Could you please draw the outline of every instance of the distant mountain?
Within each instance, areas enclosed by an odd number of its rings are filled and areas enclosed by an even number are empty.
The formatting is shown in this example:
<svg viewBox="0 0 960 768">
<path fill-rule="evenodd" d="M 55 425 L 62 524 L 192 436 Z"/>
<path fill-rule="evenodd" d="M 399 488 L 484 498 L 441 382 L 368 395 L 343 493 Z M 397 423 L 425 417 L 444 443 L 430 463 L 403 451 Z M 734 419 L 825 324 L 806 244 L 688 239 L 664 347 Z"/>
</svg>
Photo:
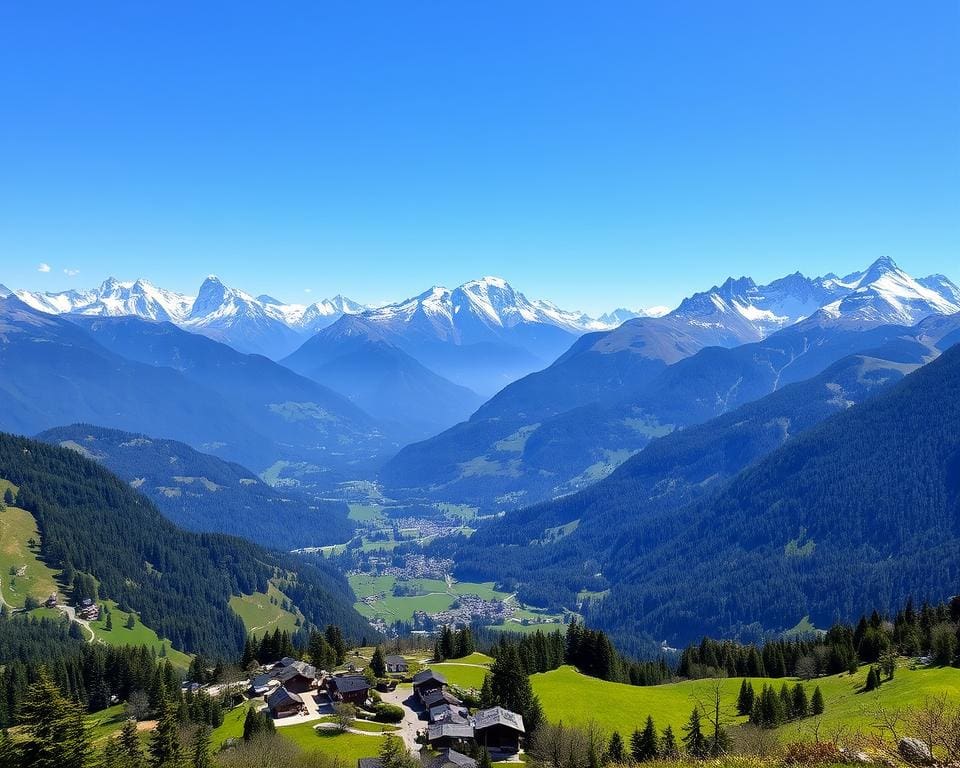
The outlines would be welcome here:
<svg viewBox="0 0 960 768">
<path fill-rule="evenodd" d="M 381 478 L 393 492 L 444 499 L 502 509 L 570 492 L 605 476 L 654 437 L 678 427 L 699 423 L 796 381 L 812 376 L 847 354 L 868 350 L 906 331 L 901 325 L 885 326 L 884 319 L 939 317 L 941 312 L 960 311 L 949 300 L 916 283 L 887 259 L 880 259 L 863 272 L 843 278 L 806 279 L 796 274 L 759 288 L 749 279 L 733 280 L 686 300 L 666 317 L 633 319 L 611 331 L 584 335 L 550 367 L 511 384 L 478 409 L 470 419 L 426 441 L 408 446 L 382 468 Z M 827 303 L 813 314 L 768 336 L 767 331 L 810 310 L 818 301 Z"/>
<path fill-rule="evenodd" d="M 11 295 L 12 291 L 0 282 L 0 298 L 5 298 L 10 295 Z"/>
<path fill-rule="evenodd" d="M 149 498 L 172 523 L 191 531 L 231 534 L 271 548 L 287 550 L 341 543 L 352 538 L 354 526 L 347 518 L 348 508 L 342 503 L 307 500 L 289 489 L 278 490 L 268 485 L 244 467 L 195 450 L 181 442 L 84 424 L 76 424 L 45 431 L 37 436 L 39 440 L 75 450 L 87 458 L 98 461 Z"/>
<path fill-rule="evenodd" d="M 429 370 L 398 347 L 388 341 L 385 335 L 365 317 L 345 315 L 335 323 L 312 337 L 290 356 L 281 361 L 283 365 L 346 396 L 364 410 L 381 421 L 394 423 L 411 439 L 420 439 L 436 433 L 469 416 L 483 401 L 478 395 L 445 379 Z"/>
<path fill-rule="evenodd" d="M 250 542 L 218 534 L 200 534 L 183 531 L 164 518 L 149 500 L 100 465 L 73 450 L 0 433 L 0 476 L 19 487 L 18 504 L 36 517 L 40 532 L 40 556 L 72 582 L 72 574 L 88 574 L 95 579 L 99 598 L 112 600 L 136 612 L 141 621 L 181 650 L 222 659 L 238 658 L 246 636 L 244 625 L 228 604 L 231 597 L 266 592 L 270 584 L 279 588 L 312 626 L 340 625 L 347 636 L 355 639 L 372 634 L 369 625 L 352 607 L 354 596 L 345 578 L 329 565 L 288 554 L 272 552 Z"/>
<path fill-rule="evenodd" d="M 64 424 L 83 422 L 183 441 L 196 448 L 262 470 L 279 461 L 304 462 L 314 478 L 334 481 L 346 467 L 367 466 L 389 446 L 375 421 L 340 395 L 261 356 L 242 354 L 225 345 L 178 329 L 175 325 L 124 317 L 114 318 L 69 316 L 73 321 L 35 311 L 12 296 L 0 301 L 0 429 L 29 435 Z"/>
<path fill-rule="evenodd" d="M 951 589 L 935 553 L 943 535 L 960 540 L 956 485 L 948 479 L 958 451 L 939 447 L 945 429 L 955 434 L 960 413 L 936 413 L 935 397 L 947 397 L 960 366 L 960 346 L 948 350 L 939 361 L 897 383 L 941 350 L 914 339 L 895 339 L 871 354 L 846 357 L 811 379 L 796 383 L 722 416 L 655 441 L 604 480 L 576 494 L 508 514 L 481 526 L 470 539 L 461 541 L 456 555 L 459 578 L 497 580 L 532 604 L 577 607 L 583 590 L 608 596 L 578 605 L 592 624 L 606 628 L 640 652 L 638 638 L 684 644 L 709 631 L 756 639 L 763 630 L 787 629 L 805 615 L 814 616 L 818 626 L 853 613 L 864 595 L 856 593 L 857 579 L 870 571 L 865 588 L 892 603 L 909 594 L 934 596 L 930 589 Z M 924 396 L 921 410 L 913 410 L 908 384 L 928 375 L 940 382 Z M 932 501 L 949 509 L 953 493 L 953 523 L 943 527 L 943 517 L 926 518 L 920 508 Z M 778 467 L 765 492 L 753 486 L 754 467 Z M 896 523 L 876 521 L 871 510 L 879 503 L 893 515 L 898 503 L 905 513 Z M 891 580 L 890 556 L 903 567 L 912 556 L 932 567 L 929 573 L 911 564 Z M 750 553 L 759 536 L 780 540 L 778 546 L 755 556 Z M 862 542 L 896 529 L 880 549 L 864 552 Z M 798 591 L 797 581 L 807 565 L 826 568 Z M 883 400 L 883 418 L 854 416 Z M 931 448 L 937 452 L 931 470 L 918 456 Z M 863 440 L 865 456 L 851 463 L 845 455 L 855 453 Z M 809 465 L 806 452 L 833 456 Z M 863 515 L 852 534 L 848 514 Z M 944 496 L 939 487 L 943 480 L 953 489 Z M 878 502 L 878 495 L 889 493 L 895 499 Z M 821 548 L 833 554 L 821 559 Z M 843 586 L 834 591 L 831 578 Z"/>
</svg>

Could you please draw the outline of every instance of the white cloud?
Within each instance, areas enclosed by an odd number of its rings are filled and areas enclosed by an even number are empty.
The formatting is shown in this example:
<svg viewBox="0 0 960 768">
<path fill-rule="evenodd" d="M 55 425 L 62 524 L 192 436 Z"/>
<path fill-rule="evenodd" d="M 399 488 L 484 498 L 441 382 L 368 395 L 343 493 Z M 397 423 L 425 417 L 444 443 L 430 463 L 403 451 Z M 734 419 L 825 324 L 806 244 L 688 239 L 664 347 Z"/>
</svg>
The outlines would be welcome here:
<svg viewBox="0 0 960 768">
<path fill-rule="evenodd" d="M 42 273 L 50 273 L 51 269 L 50 265 L 46 263 L 39 263 L 37 270 Z"/>
<path fill-rule="evenodd" d="M 76 269 L 65 268 L 63 273 L 69 277 L 73 277 L 79 274 L 80 270 Z"/>
<path fill-rule="evenodd" d="M 305 288 L 304 291 L 304 292 L 308 294 L 313 292 L 311 288 Z"/>
</svg>

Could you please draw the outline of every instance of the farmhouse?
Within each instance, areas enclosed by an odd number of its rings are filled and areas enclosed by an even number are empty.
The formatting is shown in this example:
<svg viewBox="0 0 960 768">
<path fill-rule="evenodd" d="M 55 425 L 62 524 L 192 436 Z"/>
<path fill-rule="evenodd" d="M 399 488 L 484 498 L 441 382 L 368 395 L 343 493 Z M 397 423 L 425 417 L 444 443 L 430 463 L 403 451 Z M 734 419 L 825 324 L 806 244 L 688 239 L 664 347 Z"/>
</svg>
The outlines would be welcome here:
<svg viewBox="0 0 960 768">
<path fill-rule="evenodd" d="M 385 657 L 386 672 L 391 673 L 399 673 L 403 674 L 409 671 L 408 663 L 403 656 L 393 655 L 389 655 Z"/>
<path fill-rule="evenodd" d="M 431 748 L 436 750 L 449 749 L 469 751 L 474 743 L 474 729 L 472 725 L 448 722 L 438 722 L 429 725 L 427 731 L 427 740 Z"/>
<path fill-rule="evenodd" d="M 422 756 L 421 761 L 424 768 L 477 768 L 477 761 L 470 757 L 452 749 L 442 749 L 438 755 L 434 756 Z"/>
<path fill-rule="evenodd" d="M 299 714 L 306 712 L 306 707 L 302 698 L 296 693 L 292 692 L 281 686 L 272 694 L 267 698 L 267 703 L 271 716 L 275 719 Z"/>
<path fill-rule="evenodd" d="M 85 598 L 81 602 L 77 609 L 77 613 L 78 617 L 87 621 L 95 621 L 99 619 L 100 611 L 99 605 L 89 598 Z"/>
<path fill-rule="evenodd" d="M 444 722 L 449 722 L 463 724 L 468 724 L 468 710 L 464 707 L 445 703 L 429 708 L 429 720 L 431 723 Z"/>
<path fill-rule="evenodd" d="M 316 667 L 294 659 L 291 663 L 274 672 L 273 676 L 286 688 L 295 692 L 306 692 L 317 686 L 316 673 Z"/>
<path fill-rule="evenodd" d="M 422 703 L 425 708 L 429 710 L 445 705 L 457 706 L 461 706 L 462 702 L 458 698 L 448 691 L 440 689 L 434 689 L 425 693 L 422 698 Z"/>
<path fill-rule="evenodd" d="M 522 716 L 501 707 L 494 707 L 489 709 L 478 711 L 475 716 L 474 725 L 477 745 L 485 746 L 488 750 L 515 753 L 519 751 L 520 738 L 525 732 Z"/>
<path fill-rule="evenodd" d="M 423 702 L 424 702 L 427 695 L 433 691 L 440 690 L 446 687 L 447 681 L 444 676 L 429 669 L 425 669 L 413 677 L 413 689 L 416 696 Z"/>
<path fill-rule="evenodd" d="M 249 693 L 251 697 L 263 696 L 269 693 L 274 689 L 280 685 L 273 675 L 268 674 L 264 674 L 253 678 L 250 682 Z"/>
<path fill-rule="evenodd" d="M 370 686 L 366 678 L 358 675 L 348 675 L 350 676 L 333 677 L 329 678 L 328 687 L 332 698 L 337 701 L 341 701 L 362 706 L 367 700 Z"/>
</svg>

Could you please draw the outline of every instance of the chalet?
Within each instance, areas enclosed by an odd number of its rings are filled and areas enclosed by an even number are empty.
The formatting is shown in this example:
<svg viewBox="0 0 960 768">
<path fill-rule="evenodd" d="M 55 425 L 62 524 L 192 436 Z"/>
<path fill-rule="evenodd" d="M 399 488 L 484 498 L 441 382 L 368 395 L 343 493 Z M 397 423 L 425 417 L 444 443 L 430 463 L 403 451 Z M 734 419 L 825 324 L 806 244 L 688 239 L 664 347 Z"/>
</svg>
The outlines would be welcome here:
<svg viewBox="0 0 960 768">
<path fill-rule="evenodd" d="M 281 686 L 272 694 L 267 699 L 267 704 L 271 715 L 274 719 L 301 714 L 305 714 L 307 710 L 303 699 L 296 693 L 292 692 Z"/>
<path fill-rule="evenodd" d="M 447 722 L 431 723 L 427 729 L 427 741 L 430 747 L 435 750 L 448 749 L 463 751 L 470 751 L 475 741 L 473 725 Z"/>
<path fill-rule="evenodd" d="M 271 674 L 264 674 L 253 678 L 250 682 L 249 693 L 250 697 L 257 697 L 266 695 L 276 688 L 280 685 L 279 681 Z"/>
<path fill-rule="evenodd" d="M 476 743 L 492 751 L 515 753 L 519 751 L 520 739 L 525 732 L 522 716 L 501 707 L 495 707 L 478 711 L 474 719 L 474 727 L 476 739 Z"/>
<path fill-rule="evenodd" d="M 395 655 L 389 655 L 385 657 L 385 664 L 387 673 L 396 674 L 406 674 L 409 670 L 409 666 L 407 661 L 403 656 Z"/>
<path fill-rule="evenodd" d="M 57 592 L 52 592 L 45 602 L 45 606 L 49 608 L 53 608 L 58 606 L 59 601 Z"/>
<path fill-rule="evenodd" d="M 425 669 L 413 677 L 413 689 L 416 696 L 423 702 L 429 693 L 436 690 L 441 690 L 446 687 L 447 682 L 444 676 L 429 669 Z"/>
<path fill-rule="evenodd" d="M 99 619 L 100 611 L 99 605 L 90 598 L 84 598 L 81 602 L 77 609 L 77 616 L 82 619 L 88 621 L 95 621 Z"/>
<path fill-rule="evenodd" d="M 368 697 L 370 685 L 365 677 L 357 675 L 346 675 L 348 676 L 333 677 L 329 678 L 328 685 L 332 699 L 361 706 L 365 703 Z"/>
<path fill-rule="evenodd" d="M 421 761 L 424 768 L 477 768 L 477 761 L 470 757 L 452 749 L 442 749 L 438 755 L 421 755 Z"/>
<path fill-rule="evenodd" d="M 273 673 L 273 677 L 289 690 L 301 693 L 309 691 L 317 686 L 317 672 L 315 667 L 300 661 L 293 660 L 291 664 L 283 667 Z"/>
<path fill-rule="evenodd" d="M 429 708 L 429 720 L 431 723 L 442 722 L 449 722 L 463 724 L 468 724 L 468 710 L 464 707 L 445 703 Z"/>
<path fill-rule="evenodd" d="M 440 689 L 434 689 L 426 692 L 421 699 L 423 706 L 428 710 L 444 705 L 461 706 L 462 704 L 461 700 L 448 691 Z"/>
</svg>

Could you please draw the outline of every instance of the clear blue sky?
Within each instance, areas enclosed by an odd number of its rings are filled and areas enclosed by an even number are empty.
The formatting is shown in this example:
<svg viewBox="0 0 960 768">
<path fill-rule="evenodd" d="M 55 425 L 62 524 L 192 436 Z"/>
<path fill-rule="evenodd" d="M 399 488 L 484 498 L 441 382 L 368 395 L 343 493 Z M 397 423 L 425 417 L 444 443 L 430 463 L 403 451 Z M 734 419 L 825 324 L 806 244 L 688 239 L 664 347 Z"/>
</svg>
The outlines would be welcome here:
<svg viewBox="0 0 960 768">
<path fill-rule="evenodd" d="M 191 292 L 210 271 L 245 289 L 298 301 L 341 292 L 367 302 L 401 298 L 437 283 L 452 285 L 482 274 L 500 274 L 529 294 L 589 310 L 672 302 L 731 273 L 766 279 L 799 269 L 808 273 L 851 270 L 887 254 L 915 275 L 941 271 L 960 279 L 960 4 L 951 0 L 904 2 L 479 2 L 207 3 L 4 3 L 0 9 L 0 283 L 48 290 L 95 285 L 106 275 L 143 278 Z"/>
</svg>

